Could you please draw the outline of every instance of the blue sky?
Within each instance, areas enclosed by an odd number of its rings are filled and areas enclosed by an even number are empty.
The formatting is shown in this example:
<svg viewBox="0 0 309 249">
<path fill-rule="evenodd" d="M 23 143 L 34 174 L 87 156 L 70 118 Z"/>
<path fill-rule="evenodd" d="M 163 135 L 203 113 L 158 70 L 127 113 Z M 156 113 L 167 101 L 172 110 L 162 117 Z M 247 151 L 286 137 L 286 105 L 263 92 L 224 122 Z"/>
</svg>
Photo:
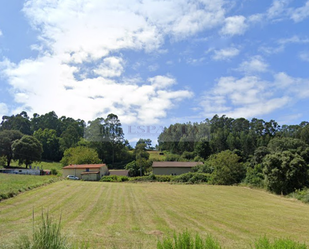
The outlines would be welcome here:
<svg viewBox="0 0 309 249">
<path fill-rule="evenodd" d="M 16 0 L 0 2 L 0 115 L 13 115 L 25 110 L 30 116 L 34 113 L 44 114 L 53 110 L 60 116 L 64 115 L 89 121 L 112 112 L 118 115 L 127 132 L 135 128 L 136 134 L 131 134 L 131 141 L 144 134 L 138 134 L 137 125 L 158 131 L 164 126 L 177 122 L 195 121 L 199 122 L 216 114 L 235 118 L 242 117 L 249 119 L 255 117 L 267 120 L 274 119 L 281 124 L 296 124 L 309 119 L 309 0 L 241 0 L 235 1 L 213 0 L 179 0 L 175 1 L 163 0 L 73 0 Z"/>
</svg>

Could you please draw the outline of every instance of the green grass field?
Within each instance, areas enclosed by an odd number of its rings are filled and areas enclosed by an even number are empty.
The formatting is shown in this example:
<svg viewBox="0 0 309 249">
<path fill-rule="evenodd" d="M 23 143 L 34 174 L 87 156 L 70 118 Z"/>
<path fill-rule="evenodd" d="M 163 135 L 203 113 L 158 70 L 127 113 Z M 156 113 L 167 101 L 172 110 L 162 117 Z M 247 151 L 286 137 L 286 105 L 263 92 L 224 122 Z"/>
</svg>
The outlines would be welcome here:
<svg viewBox="0 0 309 249">
<path fill-rule="evenodd" d="M 39 166 L 40 168 L 41 169 L 46 170 L 57 169 L 59 171 L 61 171 L 63 166 L 62 165 L 60 162 L 47 162 L 41 161 L 43 162 L 36 162 L 32 164 L 34 165 L 31 165 L 36 167 Z M 20 165 L 20 166 L 18 165 L 18 161 L 14 161 L 14 160 L 12 161 L 10 166 L 14 167 L 25 167 L 25 165 Z"/>
<path fill-rule="evenodd" d="M 266 235 L 270 238 L 286 237 L 301 242 L 309 242 L 309 206 L 295 200 L 273 195 L 263 191 L 241 187 L 197 185 L 174 185 L 162 183 L 109 183 L 73 181 L 65 180 L 23 193 L 13 198 L 0 202 L 0 247 L 10 243 L 21 234 L 32 232 L 32 209 L 35 213 L 35 220 L 39 222 L 42 210 L 47 211 L 55 220 L 62 216 L 63 233 L 67 235 L 71 241 L 89 241 L 91 248 L 155 248 L 157 241 L 165 236 L 172 236 L 174 231 L 181 232 L 187 229 L 193 232 L 198 232 L 203 236 L 210 232 L 226 248 L 249 248 L 253 241 L 261 236 Z"/>
<path fill-rule="evenodd" d="M 4 174 L 0 174 L 0 201 L 9 197 L 13 196 L 17 194 L 42 185 L 57 181 L 58 178 L 54 176 L 44 176 L 26 175 Z"/>
</svg>

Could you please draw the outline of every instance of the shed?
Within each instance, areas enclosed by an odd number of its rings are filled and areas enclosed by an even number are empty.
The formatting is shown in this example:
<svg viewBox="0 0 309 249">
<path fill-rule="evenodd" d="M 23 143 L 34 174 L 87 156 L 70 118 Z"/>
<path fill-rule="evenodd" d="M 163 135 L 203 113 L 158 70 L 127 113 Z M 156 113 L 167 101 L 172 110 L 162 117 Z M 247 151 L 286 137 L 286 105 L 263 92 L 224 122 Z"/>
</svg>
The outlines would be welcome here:
<svg viewBox="0 0 309 249">
<path fill-rule="evenodd" d="M 158 162 L 153 162 L 152 166 L 154 175 L 178 175 L 190 172 L 190 170 L 194 167 L 198 165 L 202 165 L 204 163 L 200 162 L 187 162 L 169 161 L 156 161 Z"/>
<path fill-rule="evenodd" d="M 80 165 L 70 165 L 63 167 L 63 176 L 72 175 L 76 176 L 82 179 L 83 179 L 82 174 L 85 175 L 93 175 L 91 176 L 83 176 L 86 178 L 96 179 L 100 179 L 103 176 L 108 174 L 108 169 L 106 165 L 107 164 L 82 164 Z"/>
</svg>

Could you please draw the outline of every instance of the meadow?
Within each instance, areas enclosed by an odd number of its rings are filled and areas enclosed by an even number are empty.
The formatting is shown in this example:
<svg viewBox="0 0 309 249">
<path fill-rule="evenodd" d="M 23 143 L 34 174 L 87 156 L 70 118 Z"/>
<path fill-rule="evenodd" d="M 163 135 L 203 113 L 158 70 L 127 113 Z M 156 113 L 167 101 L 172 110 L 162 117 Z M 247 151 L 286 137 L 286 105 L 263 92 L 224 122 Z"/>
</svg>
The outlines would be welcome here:
<svg viewBox="0 0 309 249">
<path fill-rule="evenodd" d="M 91 248 L 155 248 L 158 240 L 168 236 L 173 236 L 174 231 L 178 233 L 189 229 L 193 234 L 198 231 L 203 238 L 210 234 L 217 239 L 224 248 L 249 248 L 255 240 L 265 235 L 271 239 L 284 237 L 301 242 L 307 242 L 309 237 L 309 206 L 296 200 L 274 195 L 264 191 L 242 187 L 230 186 L 186 185 L 162 183 L 113 183 L 73 181 L 65 180 L 25 192 L 13 198 L 0 202 L 0 248 L 6 248 L 21 234 L 32 234 L 32 214 L 34 210 L 36 224 L 40 221 L 41 213 L 47 211 L 55 220 L 61 217 L 62 231 L 72 241 L 88 241 Z"/>
<path fill-rule="evenodd" d="M 0 200 L 9 198 L 16 195 L 20 193 L 37 187 L 57 181 L 60 178 L 53 176 L 44 176 L 28 175 L 6 174 L 0 174 Z"/>
</svg>

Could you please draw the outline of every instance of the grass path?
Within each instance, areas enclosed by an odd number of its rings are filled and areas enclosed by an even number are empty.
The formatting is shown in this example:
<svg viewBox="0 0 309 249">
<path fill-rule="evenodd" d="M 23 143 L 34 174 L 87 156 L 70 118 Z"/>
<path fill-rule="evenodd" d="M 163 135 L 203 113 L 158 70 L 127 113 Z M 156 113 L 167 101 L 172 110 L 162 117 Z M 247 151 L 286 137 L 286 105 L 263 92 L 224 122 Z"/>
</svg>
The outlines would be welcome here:
<svg viewBox="0 0 309 249">
<path fill-rule="evenodd" d="M 67 181 L 62 181 L 23 193 L 13 198 L 0 202 L 0 246 L 9 243 L 21 233 L 30 233 L 32 229 L 32 210 L 35 210 L 35 220 L 39 220 L 42 210 L 49 210 L 50 215 L 56 219 L 62 216 L 63 233 L 67 234 L 71 240 L 89 241 L 91 248 L 155 248 L 158 238 L 165 236 L 172 236 L 173 231 L 181 232 L 187 229 L 193 232 L 199 232 L 204 238 L 208 232 L 215 236 L 225 248 L 248 248 L 253 241 L 264 234 L 271 238 L 287 237 L 302 242 L 309 242 L 309 206 L 298 201 L 269 194 L 263 191 L 240 187 L 195 185 L 174 185 L 162 183 L 114 183 Z"/>
</svg>

